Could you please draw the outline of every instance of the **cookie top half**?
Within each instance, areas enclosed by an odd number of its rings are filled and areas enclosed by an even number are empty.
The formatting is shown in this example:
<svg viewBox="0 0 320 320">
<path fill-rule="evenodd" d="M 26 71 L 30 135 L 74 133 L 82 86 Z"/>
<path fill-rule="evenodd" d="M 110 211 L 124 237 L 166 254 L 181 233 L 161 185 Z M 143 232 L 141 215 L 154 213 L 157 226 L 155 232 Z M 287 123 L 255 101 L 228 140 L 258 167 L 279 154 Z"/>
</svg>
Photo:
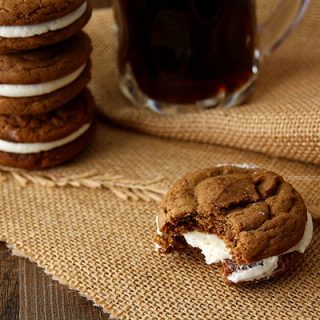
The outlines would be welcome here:
<svg viewBox="0 0 320 320">
<path fill-rule="evenodd" d="M 14 25 L 26 25 L 37 24 L 49 21 L 65 16 L 79 7 L 86 1 L 84 0 L 17 0 L 0 0 L 0 25 L 5 25 L 9 26 Z"/>
<path fill-rule="evenodd" d="M 158 219 L 159 223 L 159 229 L 163 235 L 165 249 L 175 245 L 175 241 L 179 241 L 179 235 L 192 231 L 197 231 L 214 234 L 223 240 L 231 250 L 234 261 L 240 264 L 258 261 L 268 257 L 280 255 L 299 243 L 304 234 L 307 218 L 307 210 L 303 199 L 293 186 L 276 173 L 258 168 L 249 169 L 232 166 L 222 166 L 213 168 L 201 170 L 188 174 L 176 182 L 163 201 Z"/>
<path fill-rule="evenodd" d="M 0 65 L 1 69 L 0 78 L 0 84 L 36 84 L 58 79 L 68 75 L 75 71 L 88 62 L 92 49 L 91 42 L 89 36 L 82 32 L 66 41 L 64 41 L 55 45 L 35 50 L 18 53 L 9 54 L 0 54 Z"/>
</svg>

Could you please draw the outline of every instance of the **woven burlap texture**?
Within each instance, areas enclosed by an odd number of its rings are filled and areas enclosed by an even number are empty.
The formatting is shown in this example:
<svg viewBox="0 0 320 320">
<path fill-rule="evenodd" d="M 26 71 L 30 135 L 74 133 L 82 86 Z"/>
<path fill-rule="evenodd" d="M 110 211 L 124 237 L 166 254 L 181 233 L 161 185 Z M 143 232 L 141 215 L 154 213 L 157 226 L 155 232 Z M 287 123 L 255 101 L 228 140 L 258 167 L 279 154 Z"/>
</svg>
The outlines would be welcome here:
<svg viewBox="0 0 320 320">
<path fill-rule="evenodd" d="M 205 265 L 201 259 L 187 254 L 176 254 L 160 257 L 155 253 L 152 241 L 155 231 L 155 217 L 158 205 L 156 201 L 125 201 L 109 188 L 67 186 L 59 187 L 55 185 L 36 182 L 27 184 L 21 183 L 13 176 L 3 173 L 0 185 L 0 240 L 5 241 L 14 249 L 13 253 L 22 255 L 37 263 L 56 279 L 86 296 L 116 318 L 128 320 L 253 319 L 318 319 L 320 312 L 320 255 L 318 250 L 320 243 L 319 226 L 316 227 L 314 240 L 306 254 L 304 263 L 293 273 L 275 281 L 253 287 L 229 288 L 222 281 L 216 268 Z M 137 186 L 154 180 L 152 187 L 158 190 L 167 189 L 173 181 L 188 171 L 221 163 L 253 163 L 277 172 L 293 183 L 303 196 L 314 217 L 320 216 L 320 167 L 314 164 L 269 157 L 263 154 L 214 145 L 163 139 L 116 128 L 102 121 L 98 126 L 96 138 L 88 150 L 76 160 L 61 167 L 44 172 L 33 173 L 35 177 L 44 175 L 60 182 L 64 178 L 78 177 L 92 171 L 98 176 L 123 177 Z M 110 19 L 105 11 L 97 11 L 88 29 L 93 37 L 95 47 L 94 60 L 94 79 L 92 86 L 100 106 L 116 105 L 125 107 L 126 103 L 118 93 L 108 74 L 113 74 L 107 60 L 96 61 L 99 57 L 113 52 L 113 45 L 102 46 L 101 42 L 109 41 L 107 36 L 99 30 L 110 28 Z M 285 111 L 284 107 L 279 104 L 279 110 Z M 107 68 L 109 73 L 101 78 Z M 269 92 L 271 99 L 276 93 Z"/>
<path fill-rule="evenodd" d="M 23 188 L 12 179 L 8 179 L 0 184 L 0 239 L 9 243 L 22 255 L 34 261 L 61 282 L 79 291 L 119 319 L 141 320 L 180 319 L 269 319 L 314 319 L 320 314 L 320 281 L 319 227 L 316 231 L 316 235 L 301 267 L 291 275 L 264 285 L 239 289 L 226 287 L 215 267 L 208 267 L 196 257 L 180 254 L 159 257 L 154 251 L 152 241 L 155 231 L 156 202 L 125 201 L 106 190 L 78 188 L 46 188 L 31 184 Z M 149 180 L 160 175 L 166 179 L 161 183 L 166 187 L 175 179 L 188 171 L 222 162 L 233 163 L 250 162 L 277 171 L 293 182 L 305 197 L 309 206 L 319 211 L 320 168 L 314 165 L 269 158 L 260 154 L 238 151 L 228 148 L 193 143 L 164 140 L 114 128 L 102 124 L 98 128 L 96 140 L 89 149 L 76 161 L 49 172 L 55 176 L 77 174 L 93 168 L 101 172 L 124 176 L 134 180 Z M 310 177 L 305 181 L 298 179 Z"/>
<path fill-rule="evenodd" d="M 184 140 L 218 144 L 261 152 L 274 156 L 278 156 L 320 164 L 320 111 L 320 92 L 319 88 L 320 72 L 320 24 L 319 20 L 320 2 L 313 0 L 306 17 L 296 31 L 274 54 L 263 61 L 260 76 L 255 94 L 245 105 L 227 111 L 221 108 L 195 114 L 169 116 L 165 117 L 144 109 L 140 110 L 133 108 L 120 95 L 117 85 L 115 68 L 114 64 L 106 64 L 106 61 L 115 61 L 113 25 L 112 14 L 104 12 L 96 15 L 96 26 L 105 24 L 106 28 L 95 28 L 95 38 L 99 39 L 94 57 L 94 64 L 100 66 L 100 72 L 96 74 L 100 86 L 97 98 L 105 114 L 113 121 L 118 124 L 148 133 L 163 137 L 179 138 Z M 274 4 L 274 1 L 257 1 L 262 17 L 266 3 Z"/>
</svg>

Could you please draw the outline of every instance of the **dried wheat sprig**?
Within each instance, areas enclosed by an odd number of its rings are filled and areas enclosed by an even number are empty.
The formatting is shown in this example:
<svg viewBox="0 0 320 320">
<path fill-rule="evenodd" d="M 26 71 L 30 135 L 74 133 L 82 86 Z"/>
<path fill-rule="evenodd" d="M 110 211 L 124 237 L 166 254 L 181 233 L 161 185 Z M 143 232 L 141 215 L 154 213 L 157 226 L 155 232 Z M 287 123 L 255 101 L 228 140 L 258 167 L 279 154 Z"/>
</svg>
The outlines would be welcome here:
<svg viewBox="0 0 320 320">
<path fill-rule="evenodd" d="M 148 181 L 133 181 L 122 177 L 118 175 L 103 174 L 99 174 L 99 172 L 93 170 L 83 173 L 69 176 L 59 177 L 46 173 L 33 173 L 5 168 L 0 168 L 1 172 L 0 179 L 0 183 L 3 176 L 5 180 L 7 174 L 16 180 L 15 181 L 24 187 L 30 184 L 38 185 L 44 187 L 50 188 L 59 187 L 57 188 L 67 187 L 95 189 L 108 189 L 115 195 L 124 200 L 160 201 L 166 190 L 154 185 L 164 180 L 162 178 L 158 178 Z"/>
</svg>

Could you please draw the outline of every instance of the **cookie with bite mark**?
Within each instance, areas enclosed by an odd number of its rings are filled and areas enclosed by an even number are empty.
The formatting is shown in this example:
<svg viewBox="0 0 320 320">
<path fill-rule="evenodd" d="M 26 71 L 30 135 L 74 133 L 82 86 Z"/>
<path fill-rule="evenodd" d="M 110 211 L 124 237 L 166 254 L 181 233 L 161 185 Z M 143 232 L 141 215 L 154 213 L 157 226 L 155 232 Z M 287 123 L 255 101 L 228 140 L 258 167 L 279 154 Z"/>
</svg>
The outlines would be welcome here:
<svg viewBox="0 0 320 320">
<path fill-rule="evenodd" d="M 285 273 L 294 268 L 311 242 L 313 230 L 312 217 L 307 211 L 304 201 L 298 192 L 280 176 L 273 172 L 257 168 L 243 168 L 227 165 L 197 171 L 186 175 L 175 183 L 162 202 L 160 213 L 157 217 L 157 235 L 155 239 L 156 248 L 159 253 L 167 253 L 184 250 L 197 250 L 201 252 L 207 264 L 216 264 L 220 266 L 225 282 L 229 284 L 255 283 L 275 277 Z"/>
</svg>

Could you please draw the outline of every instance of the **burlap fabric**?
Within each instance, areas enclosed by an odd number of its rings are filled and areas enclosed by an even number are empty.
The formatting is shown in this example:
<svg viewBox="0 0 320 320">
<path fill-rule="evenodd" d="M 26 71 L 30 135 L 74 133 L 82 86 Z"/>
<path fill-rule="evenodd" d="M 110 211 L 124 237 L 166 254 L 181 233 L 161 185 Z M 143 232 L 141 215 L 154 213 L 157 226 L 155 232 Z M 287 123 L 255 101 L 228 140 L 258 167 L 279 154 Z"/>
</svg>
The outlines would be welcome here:
<svg viewBox="0 0 320 320">
<path fill-rule="evenodd" d="M 104 13 L 96 14 L 96 20 L 99 25 L 106 24 L 106 29 L 96 29 L 96 36 L 99 40 L 98 47 L 99 53 L 95 57 L 94 63 L 104 67 L 100 72 L 98 77 L 100 85 L 98 100 L 105 114 L 116 123 L 158 136 L 225 145 L 265 153 L 272 156 L 277 156 L 320 164 L 320 138 L 319 131 L 320 111 L 320 92 L 319 88 L 320 72 L 320 20 L 320 1 L 313 0 L 306 17 L 300 26 L 281 48 L 263 62 L 261 72 L 256 91 L 252 98 L 243 106 L 226 111 L 222 108 L 195 114 L 181 115 L 164 117 L 153 113 L 147 110 L 139 110 L 132 108 L 117 90 L 116 74 L 114 65 L 106 65 L 105 61 L 114 59 L 112 24 L 112 18 Z M 257 0 L 261 20 L 274 8 L 275 1 Z"/>
<path fill-rule="evenodd" d="M 156 201 L 145 201 L 158 198 L 174 179 L 191 170 L 220 163 L 253 163 L 273 170 L 285 176 L 302 193 L 310 210 L 315 217 L 319 217 L 320 207 L 320 167 L 314 164 L 275 158 L 262 154 L 214 145 L 163 139 L 117 128 L 102 121 L 98 127 L 96 139 L 88 150 L 78 159 L 62 167 L 44 172 L 27 173 L 2 171 L 0 178 L 0 240 L 6 241 L 14 249 L 13 253 L 23 255 L 34 261 L 61 282 L 77 290 L 117 318 L 134 320 L 247 319 L 319 319 L 320 280 L 319 226 L 316 226 L 315 237 L 302 265 L 293 273 L 278 280 L 252 287 L 230 288 L 223 283 L 215 267 L 205 265 L 201 259 L 187 254 L 176 254 L 160 257 L 154 251 L 152 240 L 155 230 Z M 94 39 L 95 48 L 94 59 L 95 76 L 92 86 L 100 106 L 122 106 L 126 111 L 126 103 L 117 92 L 109 59 L 113 53 L 113 46 L 109 42 L 110 36 L 100 31 L 104 28 L 110 32 L 110 19 L 105 11 L 95 12 L 89 31 Z M 294 101 L 301 103 L 301 114 L 312 118 L 306 111 L 316 106 L 316 95 L 314 104 L 296 92 L 297 86 L 291 78 L 298 80 L 306 78 L 315 80 L 317 56 L 311 52 L 315 66 L 301 67 L 294 52 L 285 59 L 292 62 L 293 70 L 287 74 L 281 63 L 276 71 L 290 86 L 288 97 L 277 86 L 284 86 L 279 83 L 274 84 L 268 93 L 260 91 L 260 103 L 255 103 L 257 114 L 261 114 L 264 106 L 265 122 L 270 116 L 266 109 L 277 111 L 272 102 L 277 102 L 278 112 L 284 117 L 285 111 L 290 110 L 286 118 L 290 118 L 293 111 L 290 107 Z M 305 153 L 316 145 L 317 138 L 315 121 L 313 135 L 309 129 L 305 132 Z M 304 94 L 316 93 L 316 82 L 305 84 Z M 311 10 L 303 30 L 312 30 L 310 22 L 317 15 Z M 296 118 L 299 122 L 299 134 L 295 137 L 301 142 L 304 124 L 309 122 Z M 233 111 L 242 120 L 241 111 L 251 117 L 252 113 L 240 108 Z M 305 45 L 318 50 L 314 43 L 312 47 L 305 38 Z M 279 138 L 279 150 L 285 141 Z M 275 141 L 263 140 L 271 146 Z M 310 37 L 316 39 L 313 31 Z M 283 103 L 279 103 L 279 93 Z M 296 35 L 292 40 L 299 39 Z"/>
</svg>

